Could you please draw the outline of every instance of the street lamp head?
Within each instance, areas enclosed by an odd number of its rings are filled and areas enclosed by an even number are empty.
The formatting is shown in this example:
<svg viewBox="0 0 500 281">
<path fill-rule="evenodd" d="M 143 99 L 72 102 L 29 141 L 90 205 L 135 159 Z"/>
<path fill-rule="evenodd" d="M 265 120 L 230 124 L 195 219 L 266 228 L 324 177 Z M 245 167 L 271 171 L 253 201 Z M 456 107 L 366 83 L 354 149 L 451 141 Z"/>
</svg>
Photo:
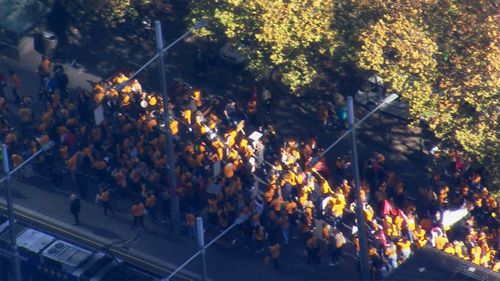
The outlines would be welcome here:
<svg viewBox="0 0 500 281">
<path fill-rule="evenodd" d="M 127 84 L 128 80 L 123 82 L 122 82 L 115 86 L 114 87 L 115 90 L 119 92 L 120 92 L 124 89 Z"/>
<path fill-rule="evenodd" d="M 235 220 L 235 224 L 237 225 L 241 224 L 246 221 L 249 217 L 249 215 L 245 215 L 240 217 L 239 217 Z"/>
<path fill-rule="evenodd" d="M 392 102 L 398 98 L 399 96 L 396 94 L 394 93 L 388 96 L 383 100 L 383 104 L 388 104 Z"/>
<path fill-rule="evenodd" d="M 53 141 L 49 141 L 49 142 L 42 146 L 42 150 L 45 151 L 46 151 L 52 148 L 55 144 L 55 142 Z"/>
<path fill-rule="evenodd" d="M 205 27 L 208 23 L 208 21 L 204 19 L 196 23 L 195 24 L 193 28 L 195 30 L 201 29 L 201 28 Z"/>
</svg>

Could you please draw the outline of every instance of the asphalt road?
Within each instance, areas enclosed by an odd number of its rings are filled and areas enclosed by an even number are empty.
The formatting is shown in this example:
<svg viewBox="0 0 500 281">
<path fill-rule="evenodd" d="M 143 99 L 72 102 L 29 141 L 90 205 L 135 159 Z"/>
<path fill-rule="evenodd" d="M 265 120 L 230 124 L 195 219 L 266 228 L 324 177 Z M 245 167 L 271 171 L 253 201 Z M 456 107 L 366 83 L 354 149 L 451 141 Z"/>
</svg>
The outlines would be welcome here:
<svg viewBox="0 0 500 281">
<path fill-rule="evenodd" d="M 257 255 L 254 251 L 238 247 L 233 249 L 225 245 L 216 245 L 207 251 L 208 276 L 214 280 L 357 280 L 356 261 L 352 255 L 346 254 L 344 262 L 338 267 L 328 267 L 329 258 L 324 257 L 323 264 L 316 266 L 307 265 L 304 250 L 298 240 L 292 240 L 291 244 L 282 249 L 281 271 L 277 272 L 270 267 L 264 266 L 263 257 Z M 153 259 L 164 261 L 174 265 L 179 265 L 197 251 L 196 241 L 172 233 L 164 225 L 152 225 L 146 217 L 146 230 L 142 231 L 131 229 L 132 220 L 129 214 L 131 201 L 126 199 L 114 201 L 117 212 L 114 216 L 104 216 L 99 206 L 90 201 L 83 201 L 81 217 L 82 225 L 78 227 L 71 226 L 73 231 L 86 231 L 111 241 L 127 239 L 139 232 L 143 237 L 131 246 L 130 250 L 142 253 Z M 359 149 L 361 157 L 371 156 L 374 150 L 385 154 L 389 168 L 395 170 L 404 180 L 410 193 L 414 192 L 418 186 L 425 183 L 424 157 L 420 147 L 422 132 L 418 129 L 410 129 L 398 119 L 376 116 L 359 130 Z M 15 203 L 49 217 L 58 222 L 72 224 L 72 217 L 69 211 L 69 201 L 68 196 L 77 187 L 68 179 L 64 180 L 63 189 L 52 188 L 48 179 L 36 174 L 33 178 L 14 181 L 12 185 Z M 327 145 L 336 139 L 340 132 L 324 132 L 317 123 L 314 111 L 305 112 L 289 107 L 296 101 L 291 97 L 275 95 L 280 97 L 280 101 L 268 118 L 278 121 L 278 131 L 285 135 L 307 136 L 313 133 L 318 135 L 320 144 Z M 0 59 L 0 70 L 4 72 L 9 69 L 15 69 L 24 81 L 24 88 L 21 93 L 35 96 L 39 85 L 38 76 L 34 71 L 38 62 L 35 55 L 19 64 L 9 61 Z M 98 80 L 98 77 L 76 69 L 67 68 L 71 83 L 70 87 L 88 87 L 86 80 Z M 343 141 L 329 155 L 329 160 L 349 152 L 348 141 Z M 201 266 L 197 259 L 186 268 L 199 274 Z M 41 103 L 35 101 L 35 111 L 39 112 L 42 107 Z M 358 108 L 357 115 L 362 116 L 365 112 Z M 13 112 L 18 109 L 12 107 Z"/>
</svg>

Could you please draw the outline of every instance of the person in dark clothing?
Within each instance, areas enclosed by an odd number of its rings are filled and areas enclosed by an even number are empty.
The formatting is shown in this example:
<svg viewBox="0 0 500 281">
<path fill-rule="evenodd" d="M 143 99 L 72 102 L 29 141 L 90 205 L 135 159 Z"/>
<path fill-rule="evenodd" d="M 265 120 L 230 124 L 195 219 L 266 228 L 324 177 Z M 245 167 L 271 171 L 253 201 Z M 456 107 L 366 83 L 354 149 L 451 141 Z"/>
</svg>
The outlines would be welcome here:
<svg viewBox="0 0 500 281">
<path fill-rule="evenodd" d="M 69 81 L 68 77 L 64 71 L 64 69 L 62 65 L 57 65 L 57 68 L 55 65 L 54 70 L 55 74 L 54 75 L 56 82 L 57 80 L 58 89 L 60 90 L 61 96 L 63 100 L 67 97 L 67 87 L 69 83 Z"/>
<path fill-rule="evenodd" d="M 0 97 L 5 97 L 4 89 L 7 85 L 7 80 L 3 73 L 1 71 L 0 73 Z"/>
<path fill-rule="evenodd" d="M 81 207 L 80 199 L 74 194 L 71 194 L 70 197 L 71 202 L 70 205 L 70 211 L 73 215 L 75 220 L 75 225 L 80 225 L 79 214 Z"/>
</svg>

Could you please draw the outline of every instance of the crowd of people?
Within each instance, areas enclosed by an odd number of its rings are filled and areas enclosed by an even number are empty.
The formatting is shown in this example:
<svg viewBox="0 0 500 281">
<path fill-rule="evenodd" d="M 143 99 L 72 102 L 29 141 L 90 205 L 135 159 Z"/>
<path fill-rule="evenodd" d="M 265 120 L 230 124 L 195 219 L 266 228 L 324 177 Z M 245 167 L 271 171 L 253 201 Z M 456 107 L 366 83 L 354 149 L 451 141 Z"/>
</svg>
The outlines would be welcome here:
<svg viewBox="0 0 500 281">
<path fill-rule="evenodd" d="M 340 265 L 343 249 L 350 239 L 359 252 L 359 241 L 355 225 L 355 192 L 349 155 L 337 159 L 333 168 L 329 169 L 326 158 L 312 165 L 311 160 L 323 151 L 314 136 L 282 139 L 271 123 L 262 118 L 272 111 L 272 95 L 265 87 L 261 95 L 256 87 L 245 99 L 236 101 L 203 93 L 180 81 L 173 83 L 169 90 L 170 99 L 165 101 L 157 93 L 145 91 L 137 80 L 129 80 L 125 74 L 119 74 L 94 86 L 92 92 L 80 91 L 77 96 L 65 95 L 67 88 L 57 85 L 47 90 L 46 109 L 40 118 L 35 118 L 29 101 L 22 100 L 18 113 L 20 120 L 18 129 L 14 132 L 3 118 L 0 124 L 3 139 L 12 154 L 12 165 L 16 166 L 50 140 L 56 141 L 57 149 L 45 157 L 50 166 L 50 174 L 55 186 L 61 185 L 61 172 L 66 169 L 78 187 L 80 196 L 87 198 L 91 178 L 100 183 L 101 189 L 97 197 L 108 214 L 110 192 L 135 199 L 131 211 L 135 226 L 143 227 L 146 211 L 154 223 L 158 220 L 158 210 L 164 220 L 170 217 L 171 196 L 179 197 L 181 213 L 190 236 L 195 237 L 195 216 L 205 215 L 210 229 L 224 230 L 241 217 L 249 217 L 237 230 L 245 244 L 279 269 L 280 250 L 297 237 L 307 252 L 307 263 L 319 264 L 325 255 L 331 258 L 331 266 Z M 434 185 L 421 189 L 423 207 L 408 199 L 402 179 L 386 168 L 385 157 L 378 152 L 365 162 L 360 194 L 369 241 L 369 252 L 372 277 L 377 279 L 409 258 L 414 250 L 428 245 L 498 272 L 500 265 L 498 254 L 498 203 L 482 185 L 481 170 L 470 165 L 470 161 L 462 159 L 456 150 L 452 153 L 436 152 Z M 466 218 L 467 234 L 462 237 L 451 234 L 449 225 L 442 225 L 445 210 L 466 206 L 471 214 Z M 174 140 L 176 186 L 168 185 L 166 128 L 170 131 Z M 95 123 L 93 111 L 99 106 L 104 118 Z M 164 102 L 169 110 L 170 120 L 164 124 Z M 443 166 L 445 160 L 450 164 Z"/>
</svg>

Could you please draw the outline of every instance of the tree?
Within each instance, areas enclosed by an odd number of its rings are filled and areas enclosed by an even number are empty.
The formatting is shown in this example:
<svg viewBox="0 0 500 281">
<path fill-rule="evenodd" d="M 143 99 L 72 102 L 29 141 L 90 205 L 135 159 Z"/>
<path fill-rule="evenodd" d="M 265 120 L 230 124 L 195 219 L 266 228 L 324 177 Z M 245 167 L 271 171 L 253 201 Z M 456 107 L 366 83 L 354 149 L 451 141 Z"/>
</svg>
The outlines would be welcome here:
<svg viewBox="0 0 500 281">
<path fill-rule="evenodd" d="M 355 62 L 360 72 L 375 72 L 383 78 L 388 90 L 402 95 L 402 100 L 408 103 L 414 123 L 424 121 L 440 140 L 448 145 L 460 147 L 470 156 L 479 160 L 489 167 L 491 174 L 500 179 L 499 103 L 500 67 L 498 1 L 492 0 L 336 0 L 278 0 L 274 1 L 256 0 L 205 0 L 191 2 L 192 12 L 189 20 L 194 21 L 204 18 L 214 22 L 210 29 L 212 37 L 229 41 L 249 58 L 249 68 L 258 77 L 263 77 L 276 67 L 280 69 L 283 81 L 296 95 L 322 79 L 323 62 L 330 61 L 340 69 Z"/>
<path fill-rule="evenodd" d="M 386 12 L 383 18 L 363 32 L 358 40 L 363 44 L 358 54 L 360 68 L 376 72 L 386 80 L 389 90 L 401 93 L 403 98 L 410 106 L 410 113 L 415 120 L 422 120 L 427 123 L 437 137 L 444 142 L 463 149 L 468 155 L 479 160 L 488 167 L 491 174 L 498 182 L 500 175 L 499 109 L 500 105 L 500 54 L 498 32 L 498 4 L 494 1 L 485 0 L 477 2 L 445 0 L 441 1 L 427 1 L 416 9 L 391 10 Z"/>
<path fill-rule="evenodd" d="M 81 0 L 77 1 L 62 1 L 63 4 L 67 11 L 73 18 L 82 23 L 91 22 L 97 22 L 107 27 L 114 28 L 124 23 L 134 21 L 139 15 L 139 11 L 145 9 L 149 8 L 152 3 L 152 0 Z"/>
<path fill-rule="evenodd" d="M 248 68 L 259 78 L 265 77 L 270 74 L 273 69 L 278 69 L 285 85 L 289 87 L 292 92 L 301 93 L 304 87 L 309 86 L 317 80 L 322 61 L 332 56 L 338 44 L 335 31 L 329 27 L 333 19 L 333 0 L 276 0 L 272 1 L 260 0 L 205 0 L 205 1 L 191 1 L 191 12 L 190 20 L 194 22 L 203 19 L 210 20 L 212 25 L 209 31 L 215 37 L 221 40 L 226 40 L 239 50 L 242 54 L 248 58 Z"/>
</svg>

